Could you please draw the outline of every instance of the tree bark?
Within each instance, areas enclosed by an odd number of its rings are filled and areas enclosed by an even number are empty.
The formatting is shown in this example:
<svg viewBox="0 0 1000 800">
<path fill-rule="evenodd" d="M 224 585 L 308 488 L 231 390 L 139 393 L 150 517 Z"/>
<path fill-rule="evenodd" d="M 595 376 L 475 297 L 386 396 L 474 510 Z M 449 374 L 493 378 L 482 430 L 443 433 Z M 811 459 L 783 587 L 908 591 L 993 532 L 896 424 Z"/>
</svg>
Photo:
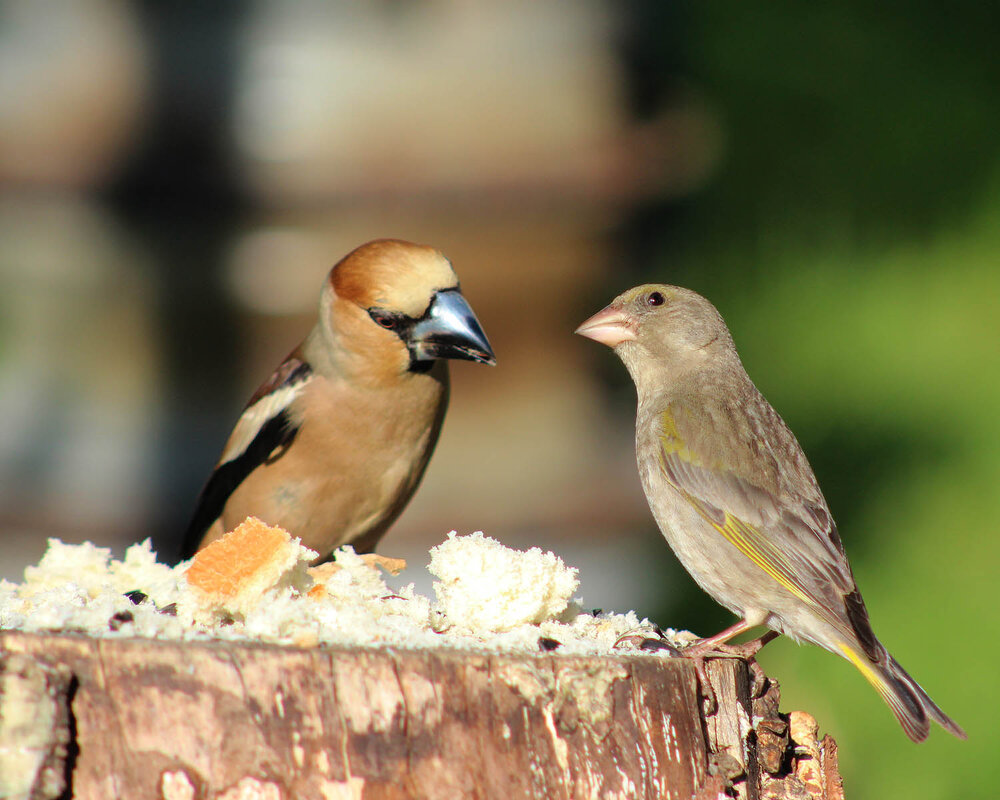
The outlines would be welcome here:
<svg viewBox="0 0 1000 800">
<path fill-rule="evenodd" d="M 3 632 L 0 641 L 0 796 L 30 800 L 61 797 L 175 800 L 257 798 L 428 798 L 709 798 L 735 796 L 749 800 L 842 799 L 833 741 L 816 739 L 815 723 L 806 714 L 778 715 L 776 683 L 752 679 L 745 663 L 726 658 L 707 662 L 718 711 L 706 717 L 693 664 L 683 659 L 630 655 L 595 657 L 485 654 L 454 650 L 295 648 L 222 642 L 184 643 Z"/>
</svg>

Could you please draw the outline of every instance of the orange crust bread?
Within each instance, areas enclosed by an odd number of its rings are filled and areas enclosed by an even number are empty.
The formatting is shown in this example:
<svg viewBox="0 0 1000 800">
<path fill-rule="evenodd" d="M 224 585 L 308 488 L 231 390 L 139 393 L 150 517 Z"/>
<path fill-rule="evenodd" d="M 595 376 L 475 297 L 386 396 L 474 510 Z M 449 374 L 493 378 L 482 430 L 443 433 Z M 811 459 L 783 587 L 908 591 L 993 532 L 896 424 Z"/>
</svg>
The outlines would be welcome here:
<svg viewBox="0 0 1000 800">
<path fill-rule="evenodd" d="M 198 552 L 186 574 L 187 583 L 218 603 L 235 598 L 251 586 L 257 586 L 263 590 L 274 584 L 288 567 L 291 536 L 280 527 L 271 527 L 254 517 L 249 517 L 230 532 Z"/>
</svg>

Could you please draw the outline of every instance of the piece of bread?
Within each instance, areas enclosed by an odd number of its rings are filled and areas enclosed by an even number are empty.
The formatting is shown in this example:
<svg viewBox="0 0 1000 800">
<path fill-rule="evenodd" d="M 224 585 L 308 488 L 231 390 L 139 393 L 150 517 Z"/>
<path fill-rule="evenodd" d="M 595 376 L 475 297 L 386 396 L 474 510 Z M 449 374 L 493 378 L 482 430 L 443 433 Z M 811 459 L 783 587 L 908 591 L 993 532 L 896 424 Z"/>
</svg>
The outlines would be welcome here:
<svg viewBox="0 0 1000 800">
<path fill-rule="evenodd" d="M 244 613 L 255 605 L 266 591 L 278 586 L 290 571 L 301 561 L 307 562 L 316 557 L 316 553 L 302 546 L 280 527 L 271 527 L 254 517 L 248 517 L 244 522 L 197 553 L 186 573 L 186 580 L 202 605 L 219 608 L 232 613 Z"/>
<path fill-rule="evenodd" d="M 331 576 L 342 569 L 342 564 L 332 561 L 308 568 L 307 572 L 315 584 L 308 590 L 308 596 L 314 599 L 322 599 L 328 595 L 326 584 Z M 378 554 L 371 553 L 358 556 L 362 562 L 373 570 L 380 567 L 393 576 L 399 575 L 407 566 L 405 559 L 382 556 Z"/>
</svg>

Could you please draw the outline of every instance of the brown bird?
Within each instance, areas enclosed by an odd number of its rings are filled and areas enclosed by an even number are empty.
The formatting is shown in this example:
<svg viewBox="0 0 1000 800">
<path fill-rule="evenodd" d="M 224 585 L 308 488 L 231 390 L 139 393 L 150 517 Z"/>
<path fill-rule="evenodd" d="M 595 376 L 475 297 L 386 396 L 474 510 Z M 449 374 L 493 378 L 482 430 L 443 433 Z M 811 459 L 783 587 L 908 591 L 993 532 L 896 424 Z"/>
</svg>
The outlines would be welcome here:
<svg viewBox="0 0 1000 800">
<path fill-rule="evenodd" d="M 202 491 L 184 540 L 182 558 L 187 558 L 252 515 L 269 524 L 281 526 L 325 559 L 340 545 L 351 544 L 358 553 L 370 553 L 416 491 L 438 438 L 449 398 L 448 359 L 462 359 L 493 365 L 495 356 L 472 309 L 462 295 L 451 263 L 433 247 L 387 239 L 371 241 L 351 252 L 333 267 L 321 291 L 318 323 L 250 399 L 227 442 L 212 475 Z"/>
<path fill-rule="evenodd" d="M 695 292 L 675 286 L 651 284 L 630 289 L 581 325 L 576 332 L 612 348 L 627 368 L 637 388 L 636 451 L 641 480 L 653 517 L 683 566 L 709 595 L 741 618 L 735 625 L 681 652 L 697 659 L 748 629 L 765 624 L 772 632 L 732 651 L 749 656 L 778 633 L 815 644 L 849 660 L 884 698 L 911 740 L 925 740 L 932 720 L 960 739 L 966 736 L 891 655 L 875 635 L 832 516 L 815 477 L 795 436 L 746 374 L 726 324 L 714 306 Z"/>
</svg>

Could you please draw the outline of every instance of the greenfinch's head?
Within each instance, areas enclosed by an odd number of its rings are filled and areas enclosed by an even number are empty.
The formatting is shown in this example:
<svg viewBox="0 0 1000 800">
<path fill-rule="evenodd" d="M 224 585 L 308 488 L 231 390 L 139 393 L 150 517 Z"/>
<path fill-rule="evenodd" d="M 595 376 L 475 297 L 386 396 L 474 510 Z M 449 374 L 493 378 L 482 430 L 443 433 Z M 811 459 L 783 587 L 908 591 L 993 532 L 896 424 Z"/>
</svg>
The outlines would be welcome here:
<svg viewBox="0 0 1000 800">
<path fill-rule="evenodd" d="M 733 359 L 738 359 L 730 333 L 720 314 L 708 300 L 691 290 L 664 284 L 646 284 L 629 290 L 618 296 L 605 308 L 585 321 L 575 332 L 613 348 L 625 364 L 637 384 L 648 375 L 665 372 L 672 374 L 714 364 L 727 364 Z"/>
</svg>

